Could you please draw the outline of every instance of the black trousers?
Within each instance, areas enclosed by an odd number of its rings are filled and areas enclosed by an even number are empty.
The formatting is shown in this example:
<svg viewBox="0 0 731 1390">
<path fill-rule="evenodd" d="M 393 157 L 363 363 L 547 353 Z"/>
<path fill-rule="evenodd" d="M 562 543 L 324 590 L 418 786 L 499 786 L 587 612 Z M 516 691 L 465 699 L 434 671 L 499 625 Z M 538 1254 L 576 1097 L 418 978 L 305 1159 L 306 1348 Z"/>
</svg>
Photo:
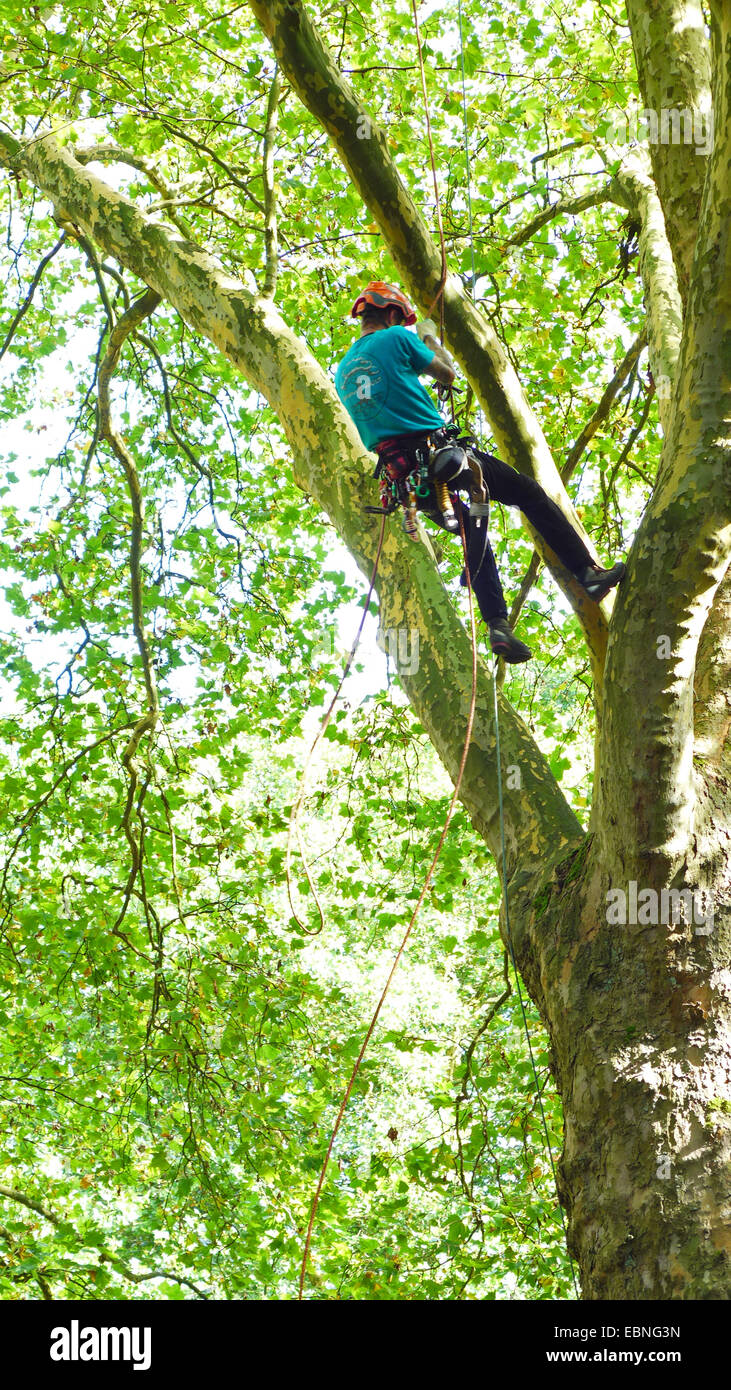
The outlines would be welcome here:
<svg viewBox="0 0 731 1390">
<path fill-rule="evenodd" d="M 480 462 L 491 500 L 518 507 L 569 570 L 575 575 L 593 561 L 585 544 L 555 504 L 536 481 L 520 473 L 496 457 L 473 448 L 472 452 Z M 487 623 L 507 616 L 507 608 L 493 552 L 486 534 L 485 523 L 471 517 L 469 506 L 459 498 L 467 545 L 467 559 L 473 591 L 482 617 Z M 420 501 L 419 508 L 427 518 L 444 528 L 432 485 L 429 495 Z"/>
</svg>

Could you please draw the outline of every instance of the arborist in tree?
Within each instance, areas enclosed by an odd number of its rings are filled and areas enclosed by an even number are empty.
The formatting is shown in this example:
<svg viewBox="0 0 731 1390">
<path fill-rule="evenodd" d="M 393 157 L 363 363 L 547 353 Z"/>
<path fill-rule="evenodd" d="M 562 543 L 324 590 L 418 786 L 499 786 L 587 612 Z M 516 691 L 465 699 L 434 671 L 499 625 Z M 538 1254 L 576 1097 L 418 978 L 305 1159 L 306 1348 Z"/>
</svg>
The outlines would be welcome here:
<svg viewBox="0 0 731 1390">
<path fill-rule="evenodd" d="M 366 448 L 380 455 L 374 475 L 381 480 L 381 510 L 403 506 L 405 530 L 415 536 L 417 509 L 444 529 L 457 534 L 460 512 L 467 542 L 467 562 L 475 598 L 488 629 L 491 651 L 512 663 L 527 661 L 533 653 L 511 631 L 501 583 L 487 533 L 488 498 L 518 507 L 596 603 L 622 580 L 626 566 L 620 562 L 605 570 L 594 563 L 582 539 L 537 482 L 476 447 L 473 439 L 459 436 L 458 426 L 446 424 L 419 378 L 425 374 L 447 389 L 456 378 L 452 361 L 436 339 L 437 328 L 431 320 L 416 322 L 416 313 L 406 296 L 392 284 L 375 280 L 358 296 L 350 314 L 361 319 L 361 334 L 336 369 L 335 384 L 339 396 L 356 425 Z M 460 489 L 469 492 L 469 505 L 457 496 Z"/>
</svg>

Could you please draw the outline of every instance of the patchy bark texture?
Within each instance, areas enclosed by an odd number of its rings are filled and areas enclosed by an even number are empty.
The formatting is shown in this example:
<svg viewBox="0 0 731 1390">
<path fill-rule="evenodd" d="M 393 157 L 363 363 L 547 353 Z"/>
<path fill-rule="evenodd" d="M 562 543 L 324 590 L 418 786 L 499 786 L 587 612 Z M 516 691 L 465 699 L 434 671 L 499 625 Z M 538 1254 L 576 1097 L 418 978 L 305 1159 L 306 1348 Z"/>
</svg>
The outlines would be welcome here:
<svg viewBox="0 0 731 1390">
<path fill-rule="evenodd" d="M 649 883 L 643 864 L 624 857 L 609 865 L 595 839 L 563 859 L 543 896 L 525 905 L 516 942 L 516 956 L 550 1031 L 556 1080 L 563 1098 L 565 1121 L 564 1152 L 559 1171 L 560 1191 L 568 1213 L 569 1245 L 580 1269 L 585 1299 L 724 1299 L 731 1295 L 731 1193 L 728 1182 L 731 1142 L 728 1100 L 731 1077 L 731 1000 L 728 983 L 729 919 L 726 906 L 715 911 L 713 923 L 608 922 L 606 891 L 631 882 Z M 711 888 L 716 904 L 729 903 L 731 860 L 727 851 L 719 859 Z M 693 887 L 700 866 L 689 863 L 674 885 Z M 513 911 L 520 899 L 516 882 Z M 642 906 L 636 916 L 651 915 Z"/>
<path fill-rule="evenodd" d="M 615 199 L 637 217 L 640 224 L 639 247 L 639 267 L 643 285 L 647 320 L 650 363 L 657 391 L 659 417 L 666 433 L 670 427 L 683 323 L 683 309 L 671 249 L 668 241 L 662 209 L 646 160 L 641 154 L 633 153 L 625 162 L 621 171 L 612 184 Z"/>
<path fill-rule="evenodd" d="M 370 116 L 341 74 L 299 0 L 250 0 L 250 6 L 271 42 L 278 61 L 300 99 L 327 132 L 353 182 L 380 227 L 405 285 L 424 312 L 433 311 L 441 277 L 441 255 L 391 157 L 385 132 Z M 457 276 L 448 275 L 443 297 L 445 341 L 481 401 L 502 455 L 518 470 L 534 477 L 565 514 L 593 552 L 593 548 L 565 490 L 543 432 L 504 349 L 484 315 L 470 300 Z M 585 593 L 538 534 L 528 528 L 539 553 L 575 610 L 589 648 L 596 687 L 600 690 L 606 648 L 607 622 L 601 608 L 587 600 Z"/>
<path fill-rule="evenodd" d="M 701 0 L 626 0 L 642 97 L 646 111 L 657 116 L 658 139 L 650 141 L 652 168 L 677 273 L 680 296 L 684 302 L 687 298 L 706 164 L 710 152 L 711 78 L 710 52 Z"/>
</svg>

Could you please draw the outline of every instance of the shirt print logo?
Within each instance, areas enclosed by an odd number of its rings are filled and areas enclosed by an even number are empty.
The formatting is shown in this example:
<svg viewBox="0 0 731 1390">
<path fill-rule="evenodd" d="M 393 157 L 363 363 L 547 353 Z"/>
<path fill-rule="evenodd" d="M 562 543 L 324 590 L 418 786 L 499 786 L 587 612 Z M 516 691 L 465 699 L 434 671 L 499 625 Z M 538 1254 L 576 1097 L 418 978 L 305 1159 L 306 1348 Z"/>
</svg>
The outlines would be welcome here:
<svg viewBox="0 0 731 1390">
<path fill-rule="evenodd" d="M 346 371 L 343 382 L 343 393 L 354 420 L 365 419 L 379 412 L 384 406 L 388 396 L 388 378 L 380 364 L 373 357 L 362 355 Z"/>
</svg>

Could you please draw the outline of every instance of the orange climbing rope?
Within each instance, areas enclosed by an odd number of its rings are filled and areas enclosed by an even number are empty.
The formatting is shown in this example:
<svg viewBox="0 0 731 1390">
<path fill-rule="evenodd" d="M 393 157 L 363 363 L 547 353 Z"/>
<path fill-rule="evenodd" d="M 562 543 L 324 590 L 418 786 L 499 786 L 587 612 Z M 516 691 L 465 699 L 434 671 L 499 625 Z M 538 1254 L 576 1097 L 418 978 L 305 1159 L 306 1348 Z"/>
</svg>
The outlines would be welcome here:
<svg viewBox="0 0 731 1390">
<path fill-rule="evenodd" d="M 469 607 L 472 654 L 472 688 L 464 744 L 453 792 L 443 827 L 418 899 L 410 918 L 367 1030 L 347 1084 L 332 1131 L 312 1202 L 299 1279 L 298 1299 L 302 1301 L 315 1219 L 333 1148 L 366 1051 L 390 987 L 429 887 L 450 826 L 461 787 L 470 745 L 475 711 L 477 683 L 477 642 L 474 607 L 467 552 L 467 543 L 462 514 L 460 509 L 459 522 L 463 551 Z M 437 223 L 441 250 L 441 275 L 438 291 L 429 309 L 430 316 L 438 300 L 440 305 L 440 339 L 444 341 L 444 312 L 443 297 L 447 274 L 447 259 L 430 119 L 426 81 L 416 5 L 416 0 L 412 0 L 423 99 L 435 197 Z M 359 631 L 335 699 L 352 661 L 362 627 Z M 379 542 L 378 555 L 371 583 L 372 592 L 381 546 Z M 323 734 L 334 704 L 333 700 L 322 728 Z M 450 390 L 450 403 L 454 420 L 454 406 Z M 324 917 L 320 908 L 321 926 Z M 301 792 L 297 805 L 301 803 Z"/>
<path fill-rule="evenodd" d="M 348 1082 L 331 1135 L 312 1203 L 300 1274 L 298 1299 L 302 1301 L 314 1222 L 333 1147 L 367 1048 L 388 992 L 429 886 L 446 838 L 460 791 L 470 743 L 475 710 L 477 682 L 477 643 L 473 597 L 467 562 L 467 546 L 461 510 L 459 518 L 467 581 L 472 647 L 472 689 L 465 738 L 459 768 L 446 818 L 419 896 L 393 962 L 391 969 L 375 1009 Z"/>
</svg>

